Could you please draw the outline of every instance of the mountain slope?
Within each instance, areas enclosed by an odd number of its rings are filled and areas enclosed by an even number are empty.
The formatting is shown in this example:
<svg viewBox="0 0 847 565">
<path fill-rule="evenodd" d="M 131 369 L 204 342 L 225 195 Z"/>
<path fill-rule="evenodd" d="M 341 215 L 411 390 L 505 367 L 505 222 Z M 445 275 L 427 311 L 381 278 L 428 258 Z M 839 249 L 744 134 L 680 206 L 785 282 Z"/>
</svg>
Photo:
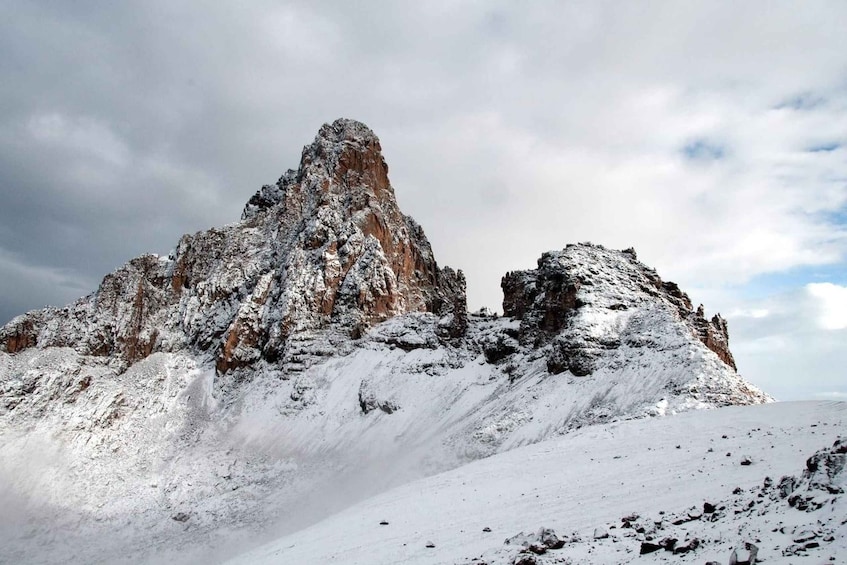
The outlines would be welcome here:
<svg viewBox="0 0 847 565">
<path fill-rule="evenodd" d="M 762 562 L 788 564 L 831 562 L 829 556 L 843 557 L 847 551 L 846 500 L 842 490 L 847 481 L 843 438 L 828 467 L 816 460 L 817 475 L 807 472 L 805 463 L 819 448 L 828 448 L 847 431 L 847 402 L 791 402 L 682 414 L 669 418 L 622 422 L 589 427 L 561 438 L 517 449 L 448 472 L 404 485 L 358 504 L 311 527 L 279 539 L 227 563 L 236 564 L 294 563 L 385 564 L 391 563 L 509 565 L 528 555 L 539 563 L 684 563 L 727 562 L 733 549 L 750 542 L 757 544 Z M 539 556 L 523 551 L 522 538 L 532 539 L 541 527 L 552 528 L 567 544 L 562 548 Z M 660 549 L 657 553 L 640 555 L 641 544 L 649 537 L 658 543 L 666 537 L 678 537 L 679 546 L 696 537 L 700 542 L 695 551 L 674 554 Z M 816 496 L 824 506 L 803 508 L 777 493 L 782 476 L 793 477 L 795 494 Z M 817 542 L 817 548 L 793 541 L 804 537 Z M 712 515 L 702 512 L 706 501 L 717 506 Z"/>
<path fill-rule="evenodd" d="M 66 307 L 29 312 L 0 330 L 0 494 L 23 518 L 2 526 L 0 560 L 51 562 L 157 562 L 177 547 L 189 561 L 208 548 L 235 547 L 275 528 L 293 531 L 387 488 L 594 424 L 771 400 L 735 373 L 725 323 L 717 316 L 709 322 L 680 289 L 637 261 L 634 253 L 583 243 L 542 255 L 537 269 L 504 276 L 504 317 L 467 313 L 462 273 L 438 266 L 421 228 L 398 210 L 376 135 L 359 122 L 339 120 L 321 128 L 314 142 L 303 150 L 300 166 L 252 196 L 237 224 L 184 237 L 170 257 L 142 256 L 104 278 L 97 292 Z"/>
</svg>

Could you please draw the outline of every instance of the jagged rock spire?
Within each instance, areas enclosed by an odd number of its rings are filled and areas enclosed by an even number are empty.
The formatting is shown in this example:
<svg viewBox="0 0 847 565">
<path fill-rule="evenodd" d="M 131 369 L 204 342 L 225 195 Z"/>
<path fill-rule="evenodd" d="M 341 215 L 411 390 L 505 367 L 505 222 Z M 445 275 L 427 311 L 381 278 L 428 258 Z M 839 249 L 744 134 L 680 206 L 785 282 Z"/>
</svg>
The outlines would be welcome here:
<svg viewBox="0 0 847 565">
<path fill-rule="evenodd" d="M 145 256 L 134 260 L 105 278 L 97 292 L 64 309 L 44 309 L 17 318 L 0 331 L 0 345 L 10 352 L 33 346 L 70 345 L 87 354 L 111 356 L 128 365 L 156 351 L 172 351 L 187 347 L 213 354 L 220 373 L 261 361 L 276 362 L 284 356 L 287 340 L 293 333 L 332 326 L 357 336 L 368 326 L 403 312 L 422 311 L 452 316 L 445 338 L 462 335 L 466 322 L 465 282 L 462 273 L 438 267 L 422 228 L 399 210 L 377 136 L 365 124 L 344 118 L 321 127 L 314 141 L 303 149 L 299 168 L 285 173 L 275 185 L 266 185 L 248 201 L 239 224 L 183 236 L 171 258 Z"/>
</svg>

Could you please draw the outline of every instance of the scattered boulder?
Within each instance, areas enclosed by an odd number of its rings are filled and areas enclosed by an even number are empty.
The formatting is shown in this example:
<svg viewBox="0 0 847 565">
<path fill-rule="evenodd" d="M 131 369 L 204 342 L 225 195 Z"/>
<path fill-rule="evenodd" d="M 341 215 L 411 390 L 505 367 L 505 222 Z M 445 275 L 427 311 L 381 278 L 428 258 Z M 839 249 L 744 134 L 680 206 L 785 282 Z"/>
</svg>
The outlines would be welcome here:
<svg viewBox="0 0 847 565">
<path fill-rule="evenodd" d="M 758 547 L 750 542 L 745 542 L 742 546 L 734 548 L 729 559 L 729 565 L 754 565 L 757 561 Z"/>
<path fill-rule="evenodd" d="M 541 528 L 538 533 L 538 537 L 541 544 L 548 549 L 559 549 L 564 546 L 564 540 L 558 537 L 554 530 L 547 528 Z"/>
<path fill-rule="evenodd" d="M 609 538 L 609 533 L 605 528 L 599 527 L 594 530 L 593 538 L 596 540 Z"/>
<path fill-rule="evenodd" d="M 179 522 L 184 522 L 188 521 L 190 517 L 189 514 L 182 512 L 178 512 L 171 516 L 172 520 Z"/>
<path fill-rule="evenodd" d="M 428 541 L 425 546 L 427 548 L 435 548 L 435 544 L 431 541 Z"/>
<path fill-rule="evenodd" d="M 358 398 L 360 409 L 363 414 L 367 414 L 377 409 L 387 414 L 391 414 L 400 409 L 400 405 L 396 401 L 389 399 L 379 398 L 377 392 L 373 390 L 372 385 L 366 380 L 361 381 L 358 393 Z"/>
<path fill-rule="evenodd" d="M 693 551 L 699 547 L 700 543 L 699 539 L 695 537 L 688 540 L 682 544 L 676 546 L 673 550 L 673 554 L 680 554 L 687 553 Z"/>
<path fill-rule="evenodd" d="M 640 516 L 636 513 L 632 513 L 621 518 L 621 521 L 625 523 L 628 522 L 633 522 L 637 520 Z"/>
<path fill-rule="evenodd" d="M 786 498 L 790 496 L 793 492 L 797 486 L 797 482 L 796 477 L 792 476 L 783 476 L 780 480 L 777 487 L 777 491 L 780 498 Z"/>
<path fill-rule="evenodd" d="M 645 541 L 641 543 L 640 554 L 643 555 L 655 552 L 659 550 L 663 549 L 661 545 L 651 542 Z"/>
<path fill-rule="evenodd" d="M 813 530 L 809 529 L 801 529 L 792 538 L 795 543 L 801 543 L 806 542 L 818 537 L 818 533 Z"/>
<path fill-rule="evenodd" d="M 528 551 L 537 555 L 542 555 L 546 553 L 547 549 L 545 546 L 537 543 L 532 543 L 527 548 Z"/>
<path fill-rule="evenodd" d="M 747 466 L 752 465 L 753 461 L 752 460 L 749 456 L 745 456 L 741 458 L 740 464 L 743 466 Z"/>
<path fill-rule="evenodd" d="M 662 539 L 659 543 L 664 550 L 668 551 L 673 551 L 679 539 L 670 537 L 665 537 L 667 538 Z"/>
<path fill-rule="evenodd" d="M 553 550 L 560 549 L 564 546 L 565 540 L 559 537 L 553 529 L 543 527 L 533 534 L 526 534 L 522 532 L 512 537 L 505 540 L 505 545 L 517 545 L 536 554 L 542 554 L 549 549 Z"/>
</svg>

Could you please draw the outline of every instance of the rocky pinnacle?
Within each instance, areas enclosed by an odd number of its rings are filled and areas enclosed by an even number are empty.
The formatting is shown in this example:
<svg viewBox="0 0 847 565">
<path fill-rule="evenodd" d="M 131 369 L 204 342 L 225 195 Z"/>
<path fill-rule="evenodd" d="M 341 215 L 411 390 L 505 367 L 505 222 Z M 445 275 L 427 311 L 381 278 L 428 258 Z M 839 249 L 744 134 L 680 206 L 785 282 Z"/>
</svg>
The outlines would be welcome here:
<svg viewBox="0 0 847 565">
<path fill-rule="evenodd" d="M 17 317 L 0 331 L 0 347 L 11 353 L 30 347 L 69 346 L 84 354 L 109 357 L 127 366 L 157 351 L 173 351 L 189 348 L 212 355 L 220 373 L 264 360 L 273 362 L 283 357 L 289 337 L 295 333 L 332 326 L 356 338 L 366 327 L 407 311 L 431 312 L 445 317 L 445 340 L 463 335 L 466 324 L 465 280 L 461 272 L 438 266 L 422 228 L 399 210 L 377 136 L 365 124 L 341 118 L 321 127 L 314 141 L 303 149 L 300 166 L 284 174 L 276 184 L 263 186 L 247 203 L 240 223 L 184 236 L 170 257 L 142 256 L 106 276 L 96 292 L 63 309 L 47 308 Z"/>
</svg>

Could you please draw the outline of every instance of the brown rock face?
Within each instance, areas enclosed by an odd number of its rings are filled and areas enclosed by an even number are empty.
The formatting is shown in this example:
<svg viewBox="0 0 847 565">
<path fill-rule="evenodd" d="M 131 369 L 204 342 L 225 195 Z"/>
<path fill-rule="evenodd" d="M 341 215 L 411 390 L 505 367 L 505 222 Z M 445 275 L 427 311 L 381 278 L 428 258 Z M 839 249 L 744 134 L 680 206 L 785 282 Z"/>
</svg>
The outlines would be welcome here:
<svg viewBox="0 0 847 565">
<path fill-rule="evenodd" d="M 703 305 L 700 305 L 695 314 L 691 317 L 691 321 L 696 329 L 697 337 L 711 350 L 716 353 L 721 360 L 729 366 L 737 370 L 733 356 L 729 349 L 728 323 L 718 313 L 708 321 L 704 316 L 704 310 Z"/>
<path fill-rule="evenodd" d="M 33 320 L 25 318 L 19 321 L 14 320 L 3 330 L 6 331 L 5 340 L 5 348 L 8 353 L 15 353 L 31 347 L 35 346 L 37 342 L 37 332 Z"/>
<path fill-rule="evenodd" d="M 452 317 L 446 337 L 462 336 L 467 322 L 464 278 L 461 272 L 438 267 L 422 229 L 398 208 L 378 139 L 365 125 L 348 119 L 323 125 L 313 143 L 304 148 L 299 169 L 289 171 L 274 185 L 266 185 L 248 201 L 239 224 L 184 236 L 172 257 L 143 256 L 107 276 L 96 293 L 60 311 L 52 309 L 31 313 L 0 330 L 0 344 L 12 353 L 28 347 L 71 346 L 87 354 L 114 356 L 128 365 L 155 352 L 190 347 L 213 354 L 218 371 L 225 372 L 263 360 L 274 362 L 284 357 L 289 337 L 295 333 L 332 326 L 357 336 L 367 327 L 401 313 L 417 311 Z"/>
<path fill-rule="evenodd" d="M 675 283 L 662 281 L 655 271 L 638 262 L 634 250 L 615 251 L 591 244 L 568 245 L 563 251 L 544 253 L 539 260 L 537 269 L 507 273 L 502 280 L 504 315 L 521 320 L 519 339 L 525 344 L 535 347 L 551 343 L 551 351 L 548 357 L 548 368 L 553 374 L 567 370 L 576 375 L 587 375 L 593 371 L 593 360 L 605 350 L 619 347 L 621 343 L 618 336 L 621 324 L 627 324 L 625 312 L 641 308 L 660 308 L 684 323 L 690 333 L 715 353 L 729 367 L 737 369 L 728 347 L 727 322 L 717 314 L 710 321 L 705 318 L 702 305 L 694 312 L 689 298 Z"/>
</svg>

